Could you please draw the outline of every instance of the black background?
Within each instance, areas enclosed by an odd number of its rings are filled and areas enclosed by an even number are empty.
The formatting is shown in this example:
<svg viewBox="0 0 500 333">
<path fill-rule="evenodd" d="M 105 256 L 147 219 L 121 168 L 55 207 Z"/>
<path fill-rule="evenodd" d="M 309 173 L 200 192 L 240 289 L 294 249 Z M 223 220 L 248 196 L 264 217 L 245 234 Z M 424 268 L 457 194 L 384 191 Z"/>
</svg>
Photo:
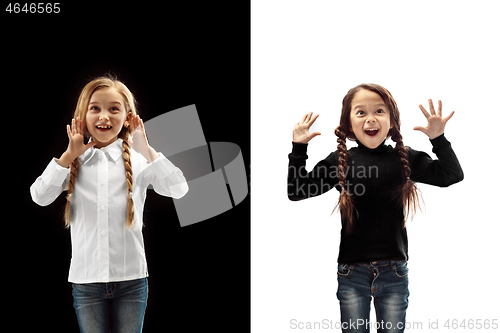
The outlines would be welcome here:
<svg viewBox="0 0 500 333">
<path fill-rule="evenodd" d="M 15 325 L 17 332 L 32 332 L 47 328 L 52 332 L 79 332 L 72 303 L 71 286 L 67 279 L 71 255 L 70 233 L 63 228 L 62 213 L 65 201 L 62 195 L 48 207 L 40 207 L 31 200 L 29 188 L 53 157 L 59 157 L 66 148 L 68 141 L 65 126 L 70 122 L 79 93 L 88 81 L 107 72 L 113 73 L 131 89 L 139 104 L 139 113 L 144 121 L 169 111 L 192 104 L 196 104 L 207 142 L 221 141 L 234 142 L 241 147 L 248 175 L 250 172 L 250 1 L 218 2 L 185 2 L 181 5 L 139 2 L 101 3 L 76 1 L 69 4 L 62 3 L 60 14 L 7 13 L 3 3 L 1 36 L 2 62 L 1 115 L 4 127 L 2 172 L 7 200 L 3 204 L 3 247 L 4 262 L 2 270 L 5 306 L 12 312 L 5 324 Z M 150 290 L 143 332 L 193 332 L 203 330 L 222 332 L 244 332 L 250 330 L 250 197 L 231 210 L 211 219 L 186 227 L 180 227 L 172 200 L 148 191 L 144 217 L 145 225 L 144 234 L 149 271 Z"/>
</svg>

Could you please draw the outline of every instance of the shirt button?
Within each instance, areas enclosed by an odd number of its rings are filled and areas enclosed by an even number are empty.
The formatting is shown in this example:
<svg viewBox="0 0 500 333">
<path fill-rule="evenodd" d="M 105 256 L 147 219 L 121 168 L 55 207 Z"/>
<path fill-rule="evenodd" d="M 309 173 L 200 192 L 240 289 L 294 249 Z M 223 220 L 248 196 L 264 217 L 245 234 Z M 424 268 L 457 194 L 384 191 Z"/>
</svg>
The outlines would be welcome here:
<svg viewBox="0 0 500 333">
<path fill-rule="evenodd" d="M 105 206 L 103 205 L 99 208 L 102 210 L 106 209 L 105 208 Z"/>
<path fill-rule="evenodd" d="M 101 186 L 104 186 L 105 184 L 104 180 L 103 182 L 102 180 L 100 183 Z"/>
<path fill-rule="evenodd" d="M 105 231 L 101 231 L 101 235 L 105 235 L 107 233 Z"/>
</svg>

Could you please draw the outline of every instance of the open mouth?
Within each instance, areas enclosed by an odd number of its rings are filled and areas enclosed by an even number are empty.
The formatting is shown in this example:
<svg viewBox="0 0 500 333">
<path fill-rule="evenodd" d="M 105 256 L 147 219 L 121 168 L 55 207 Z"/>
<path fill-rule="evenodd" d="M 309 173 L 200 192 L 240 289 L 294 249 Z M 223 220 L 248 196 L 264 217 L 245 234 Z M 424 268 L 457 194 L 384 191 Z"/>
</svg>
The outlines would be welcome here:
<svg viewBox="0 0 500 333">
<path fill-rule="evenodd" d="M 365 132 L 368 136 L 376 136 L 379 130 L 380 129 L 373 128 L 369 128 L 371 129 L 366 129 Z"/>
<path fill-rule="evenodd" d="M 107 131 L 111 129 L 113 127 L 109 125 L 98 125 L 96 126 L 95 126 L 98 130 L 103 131 Z"/>
</svg>

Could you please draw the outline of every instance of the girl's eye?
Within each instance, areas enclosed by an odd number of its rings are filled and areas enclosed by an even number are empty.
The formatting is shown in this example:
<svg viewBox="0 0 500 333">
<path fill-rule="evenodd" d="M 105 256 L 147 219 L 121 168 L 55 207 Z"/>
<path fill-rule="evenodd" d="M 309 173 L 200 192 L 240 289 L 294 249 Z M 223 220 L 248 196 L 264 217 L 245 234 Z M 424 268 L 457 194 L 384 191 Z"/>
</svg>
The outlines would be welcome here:
<svg viewBox="0 0 500 333">
<path fill-rule="evenodd" d="M 93 108 L 92 106 L 90 110 L 94 111 L 98 111 L 100 109 L 98 107 L 94 106 Z"/>
<path fill-rule="evenodd" d="M 363 115 L 364 113 L 365 112 L 360 110 L 356 112 L 356 115 Z"/>
<path fill-rule="evenodd" d="M 375 112 L 379 113 L 384 113 L 384 110 L 380 109 Z"/>
</svg>

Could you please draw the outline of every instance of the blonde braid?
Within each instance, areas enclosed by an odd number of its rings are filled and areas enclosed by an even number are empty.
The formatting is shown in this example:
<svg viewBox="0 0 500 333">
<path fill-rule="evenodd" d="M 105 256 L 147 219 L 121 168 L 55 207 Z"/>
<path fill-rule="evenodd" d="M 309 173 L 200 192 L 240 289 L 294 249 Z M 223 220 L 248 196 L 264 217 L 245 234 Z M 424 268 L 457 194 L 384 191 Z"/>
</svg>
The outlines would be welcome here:
<svg viewBox="0 0 500 333">
<path fill-rule="evenodd" d="M 70 169 L 70 177 L 68 185 L 68 191 L 67 200 L 65 208 L 65 228 L 69 228 L 70 224 L 71 216 L 71 201 L 73 193 L 75 183 L 78 170 L 78 158 L 75 158 L 71 164 Z"/>
<path fill-rule="evenodd" d="M 124 162 L 125 169 L 126 175 L 126 181 L 128 190 L 127 201 L 127 215 L 126 228 L 132 228 L 134 221 L 134 208 L 132 196 L 133 181 L 133 177 L 131 161 L 130 156 L 130 148 L 127 140 L 123 140 L 123 154 L 122 154 Z"/>
</svg>

